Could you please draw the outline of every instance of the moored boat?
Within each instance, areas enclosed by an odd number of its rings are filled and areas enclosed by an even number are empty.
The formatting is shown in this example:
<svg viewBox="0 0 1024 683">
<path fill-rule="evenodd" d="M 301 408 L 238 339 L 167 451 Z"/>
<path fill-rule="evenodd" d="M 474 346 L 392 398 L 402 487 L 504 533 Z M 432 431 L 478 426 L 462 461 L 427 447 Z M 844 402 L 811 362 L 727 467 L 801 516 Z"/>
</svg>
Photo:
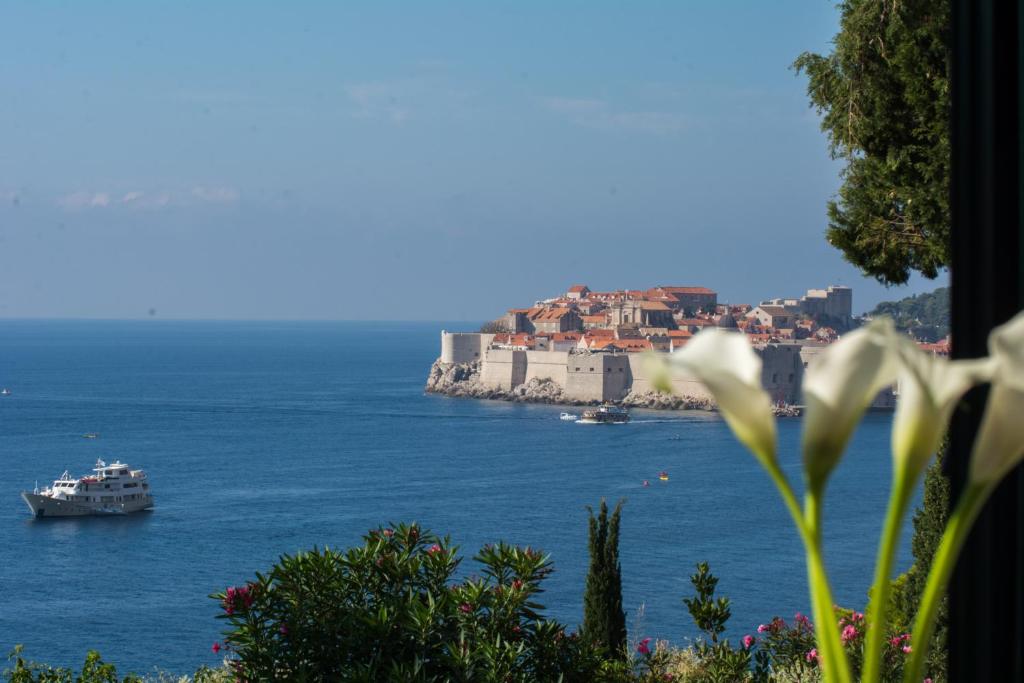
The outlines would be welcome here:
<svg viewBox="0 0 1024 683">
<path fill-rule="evenodd" d="M 629 421 L 629 412 L 624 408 L 606 404 L 593 409 L 589 409 L 583 412 L 581 417 L 577 422 L 583 424 L 621 424 Z"/>
<path fill-rule="evenodd" d="M 35 517 L 59 517 L 101 515 L 118 515 L 152 509 L 154 504 L 147 477 L 143 470 L 133 470 L 126 464 L 116 461 L 108 465 L 99 459 L 93 469 L 96 474 L 79 478 L 72 478 L 67 471 L 48 488 L 41 490 L 37 487 L 31 492 L 23 491 L 21 495 Z"/>
<path fill-rule="evenodd" d="M 562 412 L 560 415 L 560 420 L 567 421 L 575 421 L 579 419 L 578 415 L 566 412 Z"/>
</svg>

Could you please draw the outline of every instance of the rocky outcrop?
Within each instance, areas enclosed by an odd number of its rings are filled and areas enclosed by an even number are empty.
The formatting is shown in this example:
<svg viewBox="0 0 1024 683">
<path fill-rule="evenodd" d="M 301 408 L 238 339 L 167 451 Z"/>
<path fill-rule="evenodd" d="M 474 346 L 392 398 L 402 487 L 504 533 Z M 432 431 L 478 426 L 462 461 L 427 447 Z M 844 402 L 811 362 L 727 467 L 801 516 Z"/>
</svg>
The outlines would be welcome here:
<svg viewBox="0 0 1024 683">
<path fill-rule="evenodd" d="M 596 401 L 581 401 L 566 397 L 561 386 L 551 380 L 533 379 L 510 390 L 484 386 L 481 381 L 481 361 L 451 364 L 436 360 L 430 369 L 425 388 L 426 392 L 458 397 L 580 406 L 598 404 Z M 666 394 L 658 392 L 630 392 L 622 400 L 613 402 L 624 407 L 666 410 L 716 410 L 715 402 L 705 397 L 691 397 Z M 779 404 L 773 407 L 773 412 L 779 417 L 795 417 L 800 415 L 799 407 Z"/>
<path fill-rule="evenodd" d="M 680 396 L 658 392 L 635 392 L 631 391 L 618 403 L 625 407 L 667 410 L 715 410 L 715 403 L 708 398 L 698 397 Z"/>
<path fill-rule="evenodd" d="M 445 364 L 439 360 L 432 365 L 425 388 L 428 393 L 436 393 L 458 397 L 544 403 L 580 405 L 581 402 L 567 400 L 560 385 L 550 380 L 532 379 L 526 383 L 509 390 L 485 386 L 480 381 L 481 362 L 477 361 L 468 363 Z"/>
<path fill-rule="evenodd" d="M 535 378 L 510 390 L 496 388 L 483 385 L 480 380 L 481 362 L 449 364 L 438 360 L 432 365 L 425 387 L 427 392 L 457 397 L 568 405 L 576 406 L 597 405 L 600 401 L 584 401 L 567 397 L 560 385 L 551 380 Z M 714 403 L 706 399 L 682 397 L 653 392 L 631 393 L 616 403 L 628 407 L 662 409 L 714 409 Z"/>
</svg>

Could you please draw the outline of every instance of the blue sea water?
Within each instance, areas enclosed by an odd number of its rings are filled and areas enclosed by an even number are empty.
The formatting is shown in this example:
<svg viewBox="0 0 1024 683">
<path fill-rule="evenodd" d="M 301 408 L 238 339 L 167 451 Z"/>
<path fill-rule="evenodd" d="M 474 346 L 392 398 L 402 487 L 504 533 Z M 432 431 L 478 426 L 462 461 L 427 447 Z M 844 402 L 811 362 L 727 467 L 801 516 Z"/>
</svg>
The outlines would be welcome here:
<svg viewBox="0 0 1024 683">
<path fill-rule="evenodd" d="M 455 540 L 468 558 L 483 544 L 503 540 L 545 549 L 556 565 L 542 600 L 550 615 L 575 627 L 580 620 L 586 562 L 587 505 L 625 498 L 621 546 L 625 604 L 632 634 L 684 642 L 697 634 L 680 599 L 691 593 L 688 579 L 696 562 L 708 560 L 733 608 L 730 633 L 737 637 L 775 616 L 808 610 L 802 554 L 793 529 L 766 476 L 715 414 L 634 411 L 631 425 L 589 428 L 558 420 L 559 407 L 454 399 L 423 394 L 424 376 L 438 353 L 440 323 L 0 321 L 0 384 L 13 392 L 0 400 L 0 588 L 0 648 L 24 643 L 28 657 L 76 667 L 92 647 L 124 671 L 161 669 L 183 673 L 220 661 L 209 649 L 221 636 L 216 604 L 206 596 L 266 569 L 281 555 L 316 546 L 357 544 L 365 530 L 390 521 L 414 520 Z M 826 513 L 828 559 L 838 601 L 863 607 L 890 476 L 888 445 L 891 415 L 869 414 L 829 488 Z M 118 459 L 148 470 L 157 504 L 155 511 L 121 518 L 34 520 L 18 494 L 68 471 L 85 474 L 97 458 Z M 799 421 L 780 421 L 781 457 L 792 480 L 799 481 Z M 910 565 L 907 538 L 897 568 Z M 668 470 L 670 482 L 657 481 L 660 470 Z"/>
</svg>

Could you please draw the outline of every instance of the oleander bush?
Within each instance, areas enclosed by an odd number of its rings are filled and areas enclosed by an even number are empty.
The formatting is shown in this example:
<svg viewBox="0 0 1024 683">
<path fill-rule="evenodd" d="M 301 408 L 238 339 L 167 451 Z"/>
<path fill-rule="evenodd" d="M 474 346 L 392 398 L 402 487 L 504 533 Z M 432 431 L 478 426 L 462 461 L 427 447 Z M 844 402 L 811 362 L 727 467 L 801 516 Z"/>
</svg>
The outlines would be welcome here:
<svg viewBox="0 0 1024 683">
<path fill-rule="evenodd" d="M 480 573 L 462 581 L 454 578 L 461 561 L 448 538 L 440 538 L 412 523 L 369 531 L 362 545 L 343 551 L 319 549 L 283 557 L 267 574 L 258 574 L 251 582 L 214 594 L 227 627 L 224 640 L 237 676 L 242 680 L 451 681 L 595 681 L 602 662 L 593 649 L 559 623 L 544 618 L 538 600 L 542 582 L 552 570 L 549 558 L 536 550 L 501 544 L 484 547 L 475 557 Z"/>
</svg>

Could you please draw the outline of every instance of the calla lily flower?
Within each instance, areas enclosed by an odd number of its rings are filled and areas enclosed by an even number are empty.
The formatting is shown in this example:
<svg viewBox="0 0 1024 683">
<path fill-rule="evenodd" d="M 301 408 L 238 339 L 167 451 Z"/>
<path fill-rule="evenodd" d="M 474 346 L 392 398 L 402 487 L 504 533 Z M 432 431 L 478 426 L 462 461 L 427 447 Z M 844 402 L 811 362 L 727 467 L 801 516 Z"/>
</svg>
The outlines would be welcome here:
<svg viewBox="0 0 1024 683">
<path fill-rule="evenodd" d="M 962 395 L 973 386 L 991 379 L 995 365 L 990 359 L 950 361 L 922 351 L 911 339 L 900 336 L 895 348 L 900 361 L 899 380 L 899 393 L 892 433 L 892 446 L 895 465 L 899 471 L 909 476 L 909 481 L 915 481 L 939 447 L 954 407 Z"/>
<path fill-rule="evenodd" d="M 759 457 L 766 460 L 774 460 L 776 452 L 776 429 L 770 398 L 761 383 L 762 361 L 751 347 L 744 334 L 709 328 L 697 334 L 679 351 L 671 354 L 668 364 L 673 369 L 700 380 L 711 392 L 721 413 L 738 440 Z M 671 392 L 671 370 L 667 371 L 663 366 L 662 372 L 655 372 L 655 385 L 659 390 Z"/>
<path fill-rule="evenodd" d="M 802 439 L 805 471 L 811 490 L 820 490 L 839 460 L 856 425 L 877 394 L 897 379 L 899 364 L 894 350 L 897 334 L 890 319 L 880 318 L 861 328 L 844 336 L 814 359 L 808 368 L 803 381 L 803 390 L 806 409 Z"/>
<path fill-rule="evenodd" d="M 995 484 L 1019 463 L 1024 453 L 1024 312 L 1009 322 L 993 330 L 989 337 L 989 353 L 995 365 L 991 390 L 980 430 L 975 442 L 970 465 L 970 477 L 972 482 L 980 484 Z"/>
</svg>

